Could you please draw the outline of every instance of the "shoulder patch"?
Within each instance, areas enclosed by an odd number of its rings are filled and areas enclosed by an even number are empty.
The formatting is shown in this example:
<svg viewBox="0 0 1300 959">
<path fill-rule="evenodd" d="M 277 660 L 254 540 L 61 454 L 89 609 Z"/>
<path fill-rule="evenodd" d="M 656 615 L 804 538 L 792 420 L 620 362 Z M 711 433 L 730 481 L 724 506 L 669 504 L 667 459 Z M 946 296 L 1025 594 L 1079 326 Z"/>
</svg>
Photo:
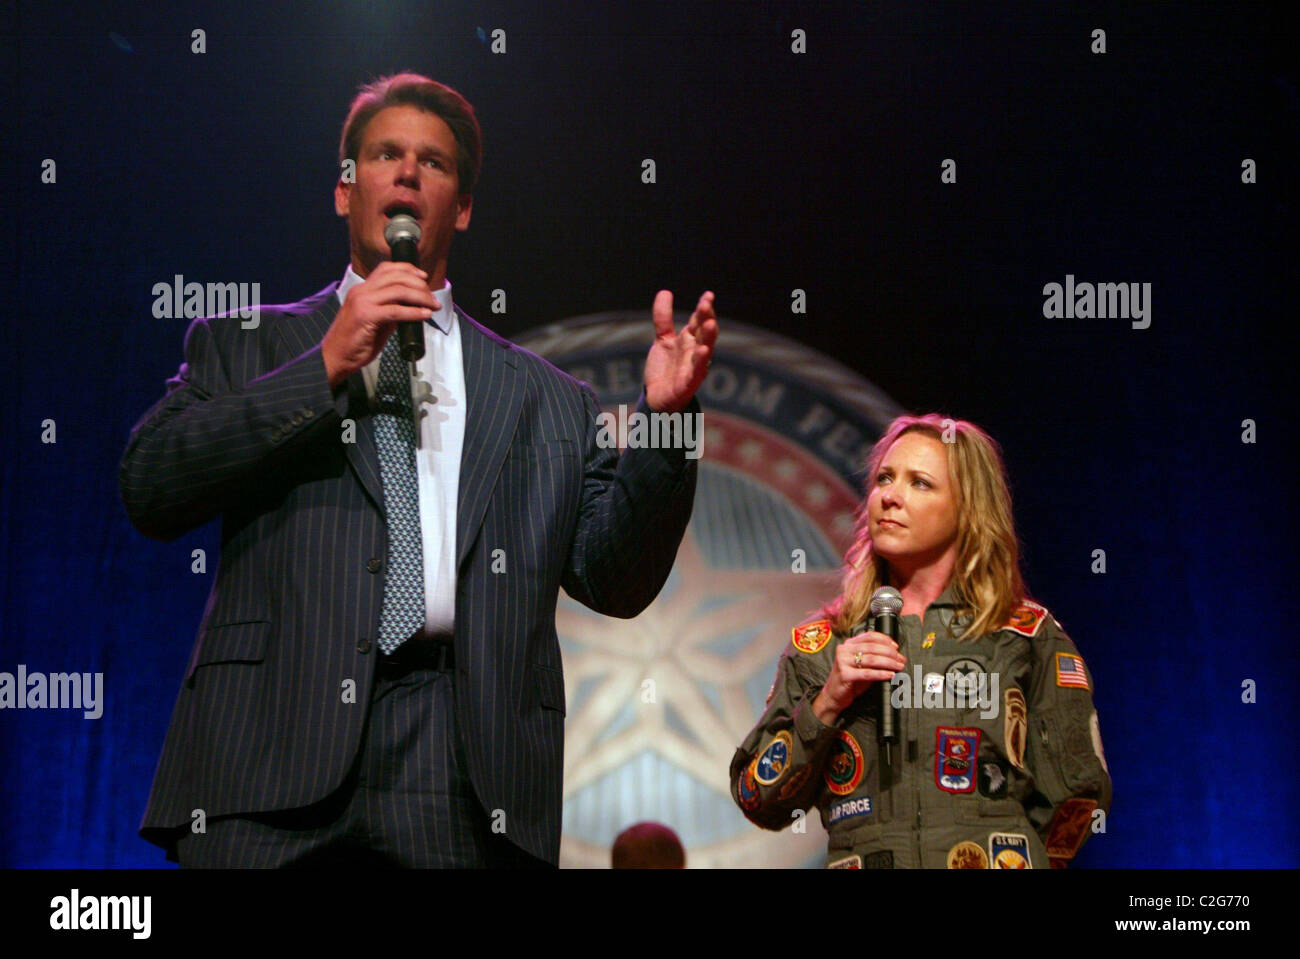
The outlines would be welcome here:
<svg viewBox="0 0 1300 959">
<path fill-rule="evenodd" d="M 1002 628 L 1012 630 L 1027 637 L 1034 637 L 1041 627 L 1042 623 L 1049 615 L 1047 609 L 1041 605 L 1025 599 L 1013 610 L 1008 621 Z"/>
<path fill-rule="evenodd" d="M 792 628 L 792 645 L 802 652 L 809 654 L 817 653 L 826 646 L 832 635 L 830 619 L 823 619 Z"/>
<path fill-rule="evenodd" d="M 1091 689 L 1082 657 L 1077 655 L 1063 652 L 1056 652 L 1056 686 L 1061 687 L 1073 687 L 1087 690 Z"/>
</svg>

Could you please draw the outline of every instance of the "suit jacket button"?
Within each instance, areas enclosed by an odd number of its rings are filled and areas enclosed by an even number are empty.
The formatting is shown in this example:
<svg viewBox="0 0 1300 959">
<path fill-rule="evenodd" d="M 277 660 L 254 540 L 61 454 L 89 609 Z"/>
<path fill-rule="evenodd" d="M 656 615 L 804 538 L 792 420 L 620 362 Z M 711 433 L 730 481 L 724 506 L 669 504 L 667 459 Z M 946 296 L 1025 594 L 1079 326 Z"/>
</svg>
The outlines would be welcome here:
<svg viewBox="0 0 1300 959">
<path fill-rule="evenodd" d="M 378 558 L 372 557 L 366 562 L 366 569 L 371 573 L 378 573 L 382 567 L 382 563 Z"/>
<path fill-rule="evenodd" d="M 301 413 L 295 413 L 292 419 L 292 425 L 297 426 L 303 422 L 304 418 Z"/>
<path fill-rule="evenodd" d="M 283 434 L 279 427 L 271 429 L 270 438 L 273 443 L 278 443 L 282 437 Z"/>
<path fill-rule="evenodd" d="M 357 644 L 357 651 L 362 654 L 367 654 L 371 648 L 371 641 L 363 637 Z"/>
<path fill-rule="evenodd" d="M 314 415 L 312 410 L 309 408 L 305 408 L 301 411 L 303 418 L 310 418 Z"/>
</svg>

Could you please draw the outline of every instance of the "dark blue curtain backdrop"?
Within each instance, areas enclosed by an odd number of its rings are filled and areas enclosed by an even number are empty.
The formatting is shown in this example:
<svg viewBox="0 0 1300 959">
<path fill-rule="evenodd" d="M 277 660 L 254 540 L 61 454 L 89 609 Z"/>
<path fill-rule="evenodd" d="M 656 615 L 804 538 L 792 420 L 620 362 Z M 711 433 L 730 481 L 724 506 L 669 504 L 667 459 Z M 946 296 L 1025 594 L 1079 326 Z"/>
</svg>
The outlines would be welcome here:
<svg viewBox="0 0 1300 959">
<path fill-rule="evenodd" d="M 711 287 L 722 316 L 784 333 L 849 364 L 909 409 L 965 416 L 987 427 L 1005 446 L 1031 590 L 1064 622 L 1091 666 L 1115 795 L 1107 833 L 1085 847 L 1080 866 L 1297 866 L 1297 779 L 1286 744 L 1296 740 L 1293 472 L 1292 351 L 1297 84 L 1293 38 L 1274 9 L 1243 4 L 950 4 L 240 3 L 20 3 L 3 17 L 4 365 L 0 670 L 103 672 L 106 698 L 101 719 L 63 710 L 0 710 L 0 864 L 11 866 L 163 866 L 162 854 L 135 835 L 170 712 L 217 561 L 216 525 L 161 545 L 132 530 L 117 495 L 117 467 L 128 432 L 178 367 L 187 320 L 152 318 L 153 285 L 173 277 L 261 283 L 263 302 L 296 301 L 342 275 L 347 229 L 331 208 L 338 129 L 359 81 L 410 68 L 458 87 L 478 108 L 487 151 L 470 230 L 456 239 L 449 272 L 459 305 L 506 336 L 572 315 L 648 305 L 660 285 L 688 301 Z M 1135 331 L 1126 319 L 1044 319 L 1043 285 L 1076 280 L 1152 284 L 1151 328 Z M 490 313 L 492 289 L 508 290 L 508 314 Z M 808 314 L 790 313 L 793 288 L 807 290 Z M 190 573 L 193 549 L 208 551 L 208 574 Z M 944 158 L 957 161 L 957 184 L 939 182 Z M 656 160 L 658 183 L 640 183 L 644 157 Z M 791 54 L 794 28 L 807 30 L 807 54 Z M 506 55 L 489 50 L 494 28 L 507 31 Z M 1106 54 L 1089 52 L 1095 28 L 1106 30 Z M 1241 183 L 1243 159 L 1257 163 L 1258 183 Z M 193 29 L 206 31 L 206 54 L 191 53 Z M 57 162 L 57 182 L 41 183 L 44 159 Z M 1242 443 L 1245 419 L 1257 423 L 1257 443 Z M 44 420 L 55 421 L 57 443 L 41 442 Z M 1257 683 L 1257 702 L 1242 703 L 1245 679 Z M 1091 571 L 1095 549 L 1105 549 L 1106 573 Z"/>
</svg>

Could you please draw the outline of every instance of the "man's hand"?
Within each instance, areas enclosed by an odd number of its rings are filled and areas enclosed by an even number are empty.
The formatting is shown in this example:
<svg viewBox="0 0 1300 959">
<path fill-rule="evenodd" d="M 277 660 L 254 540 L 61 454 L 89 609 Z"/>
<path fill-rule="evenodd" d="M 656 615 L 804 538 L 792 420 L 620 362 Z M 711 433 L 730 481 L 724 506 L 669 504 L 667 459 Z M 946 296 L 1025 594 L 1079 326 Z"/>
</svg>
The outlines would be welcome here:
<svg viewBox="0 0 1300 959">
<path fill-rule="evenodd" d="M 425 322 L 441 306 L 427 286 L 428 273 L 410 264 L 386 261 L 379 264 L 364 281 L 351 289 L 322 341 L 321 351 L 331 388 L 335 388 L 381 353 L 397 322 Z"/>
<path fill-rule="evenodd" d="M 705 378 L 718 333 L 718 325 L 713 305 L 714 295 L 710 290 L 702 295 L 687 325 L 679 333 L 674 330 L 672 315 L 673 296 L 669 290 L 660 290 L 656 296 L 653 307 L 653 318 L 656 337 L 647 357 L 644 376 L 647 403 L 653 412 L 679 412 L 687 406 Z"/>
</svg>

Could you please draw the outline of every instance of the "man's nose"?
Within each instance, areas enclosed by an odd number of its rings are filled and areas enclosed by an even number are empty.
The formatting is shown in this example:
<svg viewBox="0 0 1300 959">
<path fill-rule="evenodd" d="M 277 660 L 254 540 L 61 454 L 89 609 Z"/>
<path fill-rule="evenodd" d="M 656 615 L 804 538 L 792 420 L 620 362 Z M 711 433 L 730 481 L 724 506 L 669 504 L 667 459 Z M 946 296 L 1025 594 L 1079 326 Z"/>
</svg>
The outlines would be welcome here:
<svg viewBox="0 0 1300 959">
<path fill-rule="evenodd" d="M 418 185 L 418 161 L 414 154 L 407 154 L 402 157 L 398 165 L 397 172 L 397 178 L 398 182 L 406 185 Z"/>
</svg>

